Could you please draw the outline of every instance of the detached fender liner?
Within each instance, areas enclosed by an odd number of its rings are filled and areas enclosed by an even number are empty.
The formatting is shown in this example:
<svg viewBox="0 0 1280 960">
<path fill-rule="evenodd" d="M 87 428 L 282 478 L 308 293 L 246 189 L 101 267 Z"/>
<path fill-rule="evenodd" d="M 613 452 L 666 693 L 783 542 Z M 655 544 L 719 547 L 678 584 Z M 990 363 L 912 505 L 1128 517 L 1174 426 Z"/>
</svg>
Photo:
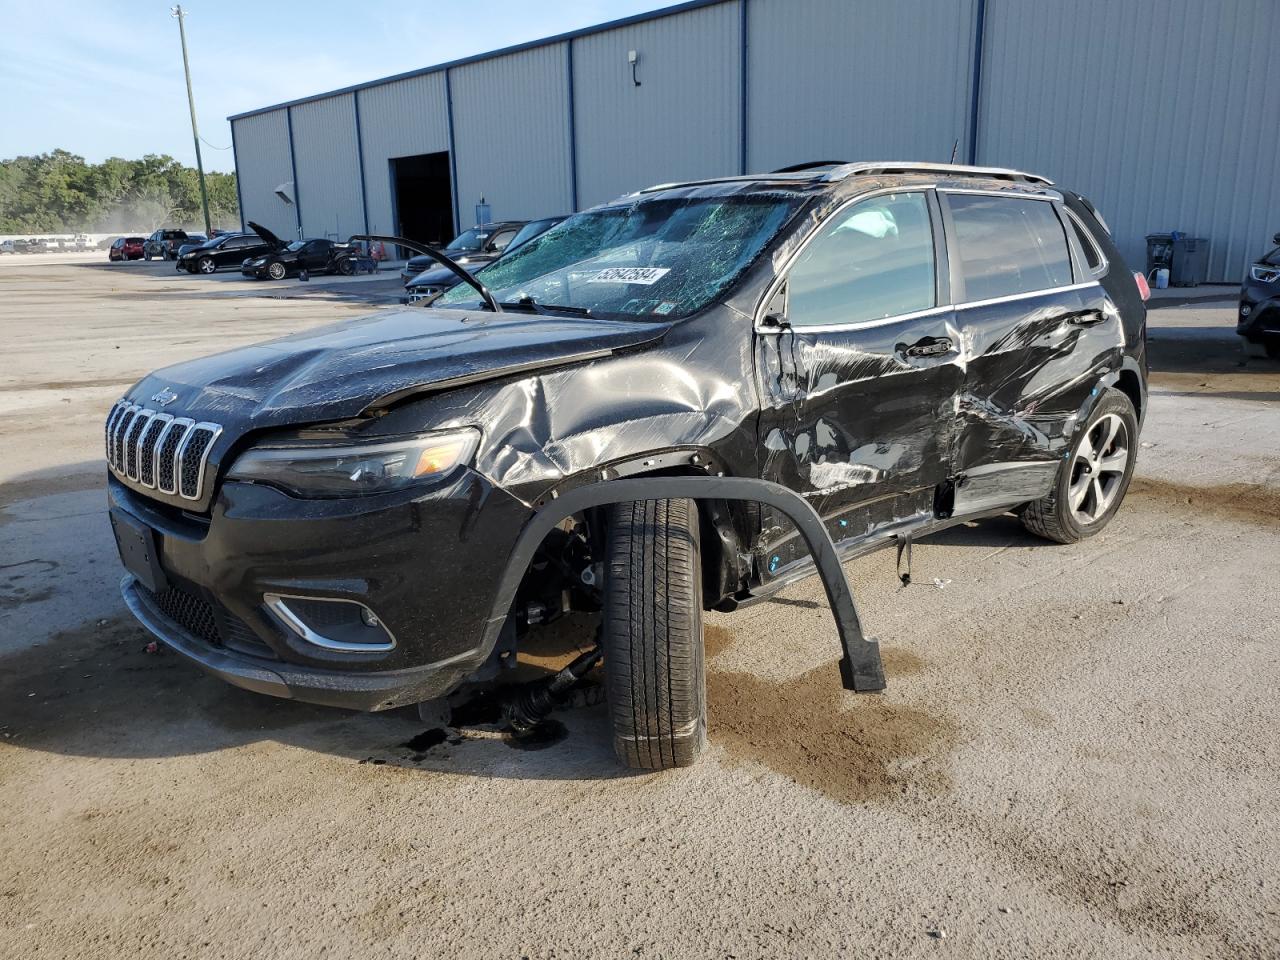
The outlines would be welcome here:
<svg viewBox="0 0 1280 960">
<path fill-rule="evenodd" d="M 473 667 L 476 652 L 470 651 L 448 660 L 409 669 L 379 672 L 345 672 L 322 670 L 265 660 L 257 661 L 242 654 L 231 655 L 199 638 L 168 617 L 153 604 L 130 574 L 121 581 L 122 596 L 133 615 L 155 636 L 184 657 L 225 682 L 258 693 L 317 704 L 363 711 L 385 710 L 443 696 L 460 683 Z"/>
<path fill-rule="evenodd" d="M 841 673 L 844 689 L 859 692 L 881 691 L 887 686 L 877 641 L 865 637 L 853 596 L 840 564 L 838 553 L 818 514 L 802 497 L 780 485 L 756 478 L 701 476 L 627 478 L 595 483 L 573 489 L 548 502 L 526 525 L 517 540 L 497 592 L 480 649 L 486 654 L 495 646 L 525 571 L 545 536 L 561 521 L 588 508 L 637 501 L 676 499 L 753 501 L 767 504 L 785 515 L 794 523 L 812 555 L 834 615 L 842 646 Z"/>
</svg>

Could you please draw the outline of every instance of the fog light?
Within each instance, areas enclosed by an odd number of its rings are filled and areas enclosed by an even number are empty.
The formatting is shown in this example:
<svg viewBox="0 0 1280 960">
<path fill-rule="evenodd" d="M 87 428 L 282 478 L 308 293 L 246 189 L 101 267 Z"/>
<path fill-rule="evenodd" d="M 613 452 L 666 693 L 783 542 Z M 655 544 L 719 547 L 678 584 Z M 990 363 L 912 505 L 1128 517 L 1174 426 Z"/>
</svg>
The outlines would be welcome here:
<svg viewBox="0 0 1280 960">
<path fill-rule="evenodd" d="M 1251 305 L 1242 305 L 1239 312 L 1241 317 L 1247 317 L 1251 315 L 1252 309 Z"/>
<path fill-rule="evenodd" d="M 283 626 L 304 642 L 327 649 L 344 652 L 376 652 L 392 650 L 396 644 L 395 638 L 374 612 L 359 601 L 333 598 L 290 596 L 268 593 L 263 598 L 266 607 Z"/>
</svg>

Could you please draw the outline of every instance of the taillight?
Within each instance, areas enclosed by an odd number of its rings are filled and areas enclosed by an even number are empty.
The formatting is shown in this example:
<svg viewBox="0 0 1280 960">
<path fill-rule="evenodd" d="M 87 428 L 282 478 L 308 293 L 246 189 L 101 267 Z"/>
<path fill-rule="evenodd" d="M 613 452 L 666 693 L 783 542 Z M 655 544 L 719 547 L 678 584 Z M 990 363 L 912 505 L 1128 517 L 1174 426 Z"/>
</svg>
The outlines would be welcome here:
<svg viewBox="0 0 1280 960">
<path fill-rule="evenodd" d="M 1142 300 L 1145 302 L 1150 299 L 1150 288 L 1146 277 L 1141 273 L 1135 271 L 1133 275 L 1135 280 Z"/>
</svg>

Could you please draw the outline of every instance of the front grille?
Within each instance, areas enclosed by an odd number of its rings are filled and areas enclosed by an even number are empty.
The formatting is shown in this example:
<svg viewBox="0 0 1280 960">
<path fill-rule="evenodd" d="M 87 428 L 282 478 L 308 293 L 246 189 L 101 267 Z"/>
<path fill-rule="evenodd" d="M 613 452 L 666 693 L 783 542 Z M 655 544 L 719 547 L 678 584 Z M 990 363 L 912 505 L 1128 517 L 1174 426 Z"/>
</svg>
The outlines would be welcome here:
<svg viewBox="0 0 1280 960">
<path fill-rule="evenodd" d="M 122 400 L 112 408 L 105 425 L 105 444 L 108 463 L 116 475 L 148 489 L 194 501 L 201 499 L 205 470 L 214 442 L 223 429 L 219 424 L 177 417 Z"/>
<path fill-rule="evenodd" d="M 225 608 L 181 587 L 170 585 L 154 594 L 138 584 L 138 589 L 145 593 L 155 607 L 167 618 L 206 643 L 249 655 L 265 658 L 276 658 L 275 652 L 253 630 L 248 624 Z"/>
</svg>

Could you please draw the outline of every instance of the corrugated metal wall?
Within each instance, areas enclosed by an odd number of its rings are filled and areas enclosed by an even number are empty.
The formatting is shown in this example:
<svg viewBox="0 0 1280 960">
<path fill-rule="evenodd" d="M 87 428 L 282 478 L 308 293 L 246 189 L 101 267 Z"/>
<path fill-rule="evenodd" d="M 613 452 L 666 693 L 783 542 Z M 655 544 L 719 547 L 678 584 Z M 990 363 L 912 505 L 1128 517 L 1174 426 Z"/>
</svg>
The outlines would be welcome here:
<svg viewBox="0 0 1280 960">
<path fill-rule="evenodd" d="M 1238 282 L 1248 261 L 1263 251 L 1280 224 L 1280 100 L 1275 92 L 1280 71 L 1280 4 L 1274 0 L 1134 0 L 1075 0 L 1068 5 L 1032 0 L 988 0 L 978 162 L 1030 168 L 1090 197 L 1106 217 L 1131 267 L 1145 266 L 1145 234 L 1176 229 L 1211 239 L 1210 280 Z"/>
<path fill-rule="evenodd" d="M 579 209 L 656 182 L 737 173 L 742 161 L 743 12 L 746 20 L 747 168 L 758 172 L 809 159 L 948 159 L 958 139 L 957 158 L 966 160 L 978 0 L 729 0 L 450 67 L 459 205 L 464 226 L 482 195 L 499 218 L 533 217 L 569 209 L 573 195 L 571 128 L 574 134 Z M 986 0 L 977 161 L 1041 172 L 1097 202 L 1132 266 L 1145 264 L 1145 233 L 1177 229 L 1212 240 L 1209 280 L 1235 281 L 1280 225 L 1280 107 L 1275 96 L 1280 0 L 1074 0 L 1069 5 L 1032 0 Z M 309 234 L 346 233 L 364 225 L 355 154 L 354 97 L 359 98 L 369 228 L 394 231 L 389 159 L 451 149 L 444 70 L 292 106 L 303 225 Z M 272 195 L 276 185 L 291 178 L 284 108 L 234 121 L 245 216 L 292 236 L 291 210 Z M 630 49 L 639 52 L 636 88 L 626 56 Z M 568 68 L 572 45 L 572 118 Z"/>
<path fill-rule="evenodd" d="M 296 233 L 295 212 L 275 195 L 276 187 L 293 179 L 291 168 L 286 110 L 280 109 L 239 119 L 234 122 L 235 161 L 238 175 L 243 219 L 260 223 L 284 238 L 292 238 Z"/>
<path fill-rule="evenodd" d="M 343 239 L 364 230 L 364 215 L 360 184 L 359 162 L 353 96 L 346 94 L 291 107 L 295 167 L 297 176 L 296 193 L 299 202 L 304 236 Z"/>
<path fill-rule="evenodd" d="M 726 3 L 574 39 L 574 81 L 580 205 L 585 207 L 658 182 L 705 177 L 737 172 L 739 161 L 740 111 L 739 105 L 740 71 L 739 16 L 737 3 Z M 634 86 L 627 51 L 638 51 L 637 76 L 642 86 Z"/>
<path fill-rule="evenodd" d="M 390 159 L 450 150 L 444 74 L 439 72 L 362 89 L 358 92 L 370 233 L 394 233 L 397 229 L 393 210 Z"/>
<path fill-rule="evenodd" d="M 748 170 L 765 171 L 800 162 L 823 159 L 863 160 L 904 159 L 946 162 L 958 137 L 960 163 L 967 155 L 971 63 L 975 20 L 974 0 L 860 0 L 856 3 L 833 0 L 748 0 Z"/>
<path fill-rule="evenodd" d="M 491 205 L 493 219 L 529 219 L 571 212 L 572 198 L 569 121 L 567 45 L 560 43 L 451 69 L 450 74 L 453 103 L 459 205 L 463 228 L 474 221 L 474 207 L 483 198 Z"/>
</svg>

